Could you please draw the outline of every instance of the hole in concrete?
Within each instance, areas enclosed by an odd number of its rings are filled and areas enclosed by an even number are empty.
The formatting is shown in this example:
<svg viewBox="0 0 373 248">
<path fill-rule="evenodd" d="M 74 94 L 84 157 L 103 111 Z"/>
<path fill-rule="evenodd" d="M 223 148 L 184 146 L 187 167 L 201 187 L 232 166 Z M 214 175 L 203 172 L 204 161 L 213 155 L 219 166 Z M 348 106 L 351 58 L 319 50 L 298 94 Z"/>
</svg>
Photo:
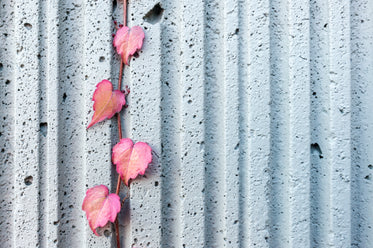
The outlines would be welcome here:
<svg viewBox="0 0 373 248">
<path fill-rule="evenodd" d="M 160 3 L 158 3 L 142 18 L 147 22 L 153 24 L 154 24 L 160 21 L 162 17 L 164 10 L 161 6 Z"/>
<path fill-rule="evenodd" d="M 33 26 L 29 23 L 25 23 L 24 26 L 26 29 L 30 30 L 32 27 Z"/>
<path fill-rule="evenodd" d="M 42 122 L 41 124 L 40 122 L 40 133 L 45 137 L 47 136 L 48 128 L 48 124 L 46 122 Z"/>
<path fill-rule="evenodd" d="M 33 177 L 31 176 L 29 176 L 24 179 L 24 183 L 28 186 L 32 184 L 33 180 Z"/>
<path fill-rule="evenodd" d="M 0 63 L 0 70 L 1 72 L 3 68 L 3 64 L 1 63 Z"/>
<path fill-rule="evenodd" d="M 65 102 L 66 98 L 67 98 L 67 94 L 65 92 L 63 95 L 62 101 Z"/>
<path fill-rule="evenodd" d="M 323 158 L 321 149 L 319 145 L 317 144 L 319 143 L 315 143 L 311 144 L 311 154 L 319 155 L 320 158 Z"/>
<path fill-rule="evenodd" d="M 110 237 L 111 233 L 109 230 L 105 230 L 104 233 L 105 238 L 106 237 Z"/>
<path fill-rule="evenodd" d="M 6 80 L 5 84 L 7 85 L 10 84 L 11 81 L 10 80 Z"/>
<path fill-rule="evenodd" d="M 100 236 L 106 235 L 104 236 L 109 237 L 111 234 L 110 227 L 111 229 L 111 224 L 109 221 L 105 226 L 101 227 L 97 227 L 96 231 L 99 235 Z M 107 235 L 109 236 L 106 236 Z"/>
<path fill-rule="evenodd" d="M 239 147 L 240 143 L 237 143 L 234 149 L 235 150 L 237 150 Z"/>
<path fill-rule="evenodd" d="M 102 55 L 99 59 L 99 62 L 104 62 L 105 61 L 105 57 L 103 56 Z"/>
</svg>

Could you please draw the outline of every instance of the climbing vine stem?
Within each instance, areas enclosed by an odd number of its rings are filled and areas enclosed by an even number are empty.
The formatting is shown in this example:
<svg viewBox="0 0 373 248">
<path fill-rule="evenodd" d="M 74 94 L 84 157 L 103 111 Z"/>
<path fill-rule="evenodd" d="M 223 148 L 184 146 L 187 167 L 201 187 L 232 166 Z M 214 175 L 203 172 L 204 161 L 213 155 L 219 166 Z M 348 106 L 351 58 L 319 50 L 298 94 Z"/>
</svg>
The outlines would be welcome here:
<svg viewBox="0 0 373 248">
<path fill-rule="evenodd" d="M 121 59 L 120 64 L 119 74 L 118 85 L 118 90 L 121 90 L 123 73 L 124 67 L 123 59 Z M 116 220 L 115 222 L 115 226 L 116 238 L 117 248 L 121 248 L 120 244 L 119 227 L 118 215 Z M 123 7 L 123 25 L 127 26 L 127 0 L 124 0 Z M 117 113 L 118 130 L 119 140 L 121 140 L 123 136 L 122 135 L 122 129 L 120 113 Z M 119 195 L 120 188 L 121 184 L 121 177 L 122 176 L 118 175 L 116 191 L 116 194 Z M 129 197 L 129 189 L 128 187 L 128 192 L 126 197 L 123 201 Z"/>
</svg>

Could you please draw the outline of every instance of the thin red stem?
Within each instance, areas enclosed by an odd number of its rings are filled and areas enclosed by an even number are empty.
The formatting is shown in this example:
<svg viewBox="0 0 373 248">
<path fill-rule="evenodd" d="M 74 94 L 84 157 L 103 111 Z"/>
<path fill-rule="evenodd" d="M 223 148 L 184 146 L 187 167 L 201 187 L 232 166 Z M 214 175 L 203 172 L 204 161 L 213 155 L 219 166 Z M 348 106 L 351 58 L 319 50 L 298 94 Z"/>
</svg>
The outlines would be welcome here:
<svg viewBox="0 0 373 248">
<path fill-rule="evenodd" d="M 123 61 L 121 58 L 120 67 L 119 75 L 118 86 L 118 90 L 121 90 L 123 72 L 124 66 Z"/>
<path fill-rule="evenodd" d="M 122 201 L 121 206 L 122 207 L 126 199 L 128 199 L 130 195 L 129 191 L 128 190 L 126 197 L 124 197 Z"/>
<path fill-rule="evenodd" d="M 127 0 L 124 0 L 123 13 L 123 23 L 126 27 L 127 25 Z"/>
<path fill-rule="evenodd" d="M 115 222 L 116 236 L 117 244 L 117 248 L 120 248 L 120 243 L 119 230 L 119 226 L 118 217 Z M 121 90 L 122 77 L 123 73 L 123 62 L 121 59 L 121 62 L 119 74 L 118 86 L 118 90 Z M 122 128 L 120 115 L 121 114 L 117 113 L 118 131 L 120 141 L 122 138 Z M 116 194 L 119 195 L 120 188 L 121 184 L 121 179 L 120 175 L 118 175 L 116 191 Z"/>
<path fill-rule="evenodd" d="M 117 248 L 121 248 L 120 244 L 119 229 L 119 224 L 118 219 L 116 219 L 115 224 L 116 234 L 116 238 Z"/>
<path fill-rule="evenodd" d="M 123 61 L 121 58 L 120 67 L 119 75 L 118 86 L 118 90 L 121 90 L 122 79 L 123 73 L 123 68 L 124 66 Z M 121 141 L 122 137 L 122 128 L 120 114 L 118 113 L 117 112 L 118 129 L 119 138 Z M 117 186 L 117 191 L 117 195 L 119 191 L 118 192 L 118 188 Z M 119 179 L 119 183 L 120 185 L 120 181 Z"/>
<path fill-rule="evenodd" d="M 119 74 L 118 86 L 118 90 L 121 90 L 122 80 L 124 65 L 123 61 L 121 58 Z M 126 27 L 127 25 L 127 0 L 124 0 L 123 7 L 123 23 Z M 117 244 L 117 248 L 121 248 L 120 247 L 119 226 L 118 217 L 115 222 L 116 236 Z M 122 128 L 120 115 L 118 112 L 117 116 L 118 124 L 118 130 L 119 138 L 121 141 L 122 137 Z M 119 195 L 120 188 L 121 184 L 121 178 L 119 174 L 118 177 L 116 190 L 116 194 Z M 129 194 L 127 194 L 127 195 L 124 199 L 124 200 L 127 199 Z"/>
</svg>

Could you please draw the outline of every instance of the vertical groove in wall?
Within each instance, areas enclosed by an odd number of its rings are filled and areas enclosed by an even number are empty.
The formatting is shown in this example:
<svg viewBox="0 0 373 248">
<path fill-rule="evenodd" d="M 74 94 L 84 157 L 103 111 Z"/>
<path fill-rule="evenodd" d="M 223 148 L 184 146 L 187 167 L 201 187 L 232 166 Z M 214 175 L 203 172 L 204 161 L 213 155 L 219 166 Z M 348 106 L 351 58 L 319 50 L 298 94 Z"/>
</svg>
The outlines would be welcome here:
<svg viewBox="0 0 373 248">
<path fill-rule="evenodd" d="M 99 83 L 97 82 L 88 83 L 95 79 L 95 75 L 90 75 L 90 69 L 87 63 L 87 51 L 89 46 L 90 38 L 88 33 L 87 26 L 91 25 L 89 16 L 87 16 L 87 6 L 90 0 L 84 1 L 79 2 L 83 4 L 84 17 L 83 18 L 82 36 L 81 40 L 83 43 L 82 55 L 81 60 L 83 66 L 82 71 L 84 79 L 84 84 L 83 89 L 85 94 L 83 94 L 84 98 L 83 105 L 83 113 L 87 113 L 86 117 L 82 120 L 85 120 L 84 126 L 88 126 L 91 120 L 90 116 L 91 117 L 94 113 L 92 104 L 93 96 L 92 92 L 94 92 L 93 85 Z M 81 170 L 84 177 L 84 188 L 86 193 L 88 189 L 96 185 L 94 179 L 92 181 L 92 175 L 90 155 L 94 151 L 95 147 L 89 147 L 93 143 L 89 142 L 91 138 L 87 129 L 84 135 L 84 144 L 85 148 L 83 156 Z M 81 227 L 82 236 L 84 237 L 83 242 L 81 242 L 80 246 L 88 248 L 94 245 L 95 243 L 92 237 L 93 236 L 90 228 L 89 223 L 86 222 L 86 225 Z M 67 95 L 62 95 L 62 100 L 67 98 Z M 69 243 L 70 246 L 74 245 L 74 242 Z M 87 218 L 83 219 L 88 222 Z M 109 192 L 111 193 L 110 188 L 109 186 Z M 82 197 L 85 197 L 84 192 Z M 81 206 L 84 204 L 82 202 Z M 85 217 L 87 217 L 86 212 Z M 61 96 L 61 93 L 58 94 Z M 80 200 L 84 200 L 84 198 Z"/>
<path fill-rule="evenodd" d="M 270 201 L 270 224 L 271 222 L 269 245 L 271 247 L 276 247 L 287 246 L 289 243 L 289 226 L 290 220 L 288 217 L 290 208 L 288 199 L 289 189 L 289 181 L 287 177 L 289 164 L 289 116 L 290 114 L 288 104 L 290 100 L 289 95 L 289 68 L 288 64 L 289 52 L 289 30 L 287 22 L 288 16 L 288 10 L 287 6 L 283 1 L 271 0 L 270 4 L 270 74 L 271 122 L 270 126 L 271 138 L 271 149 L 270 168 L 271 174 Z"/>
<path fill-rule="evenodd" d="M 7 3 L 2 3 L 0 10 L 0 18 L 3 23 L 0 23 L 0 46 L 1 50 L 0 55 L 0 139 L 0 215 L 0 236 L 1 244 L 5 247 L 12 247 L 14 235 L 14 216 L 17 216 L 13 211 L 17 199 L 14 188 L 14 176 L 16 171 L 14 158 L 15 148 L 15 107 L 16 75 L 15 71 L 16 63 L 15 64 L 16 49 L 14 45 L 16 40 L 15 37 L 15 2 L 8 1 Z"/>
<path fill-rule="evenodd" d="M 167 18 L 162 22 L 161 35 L 162 43 L 161 52 L 162 56 L 161 69 L 161 148 L 162 174 L 162 193 L 161 197 L 162 205 L 162 247 L 182 247 L 181 238 L 182 231 L 180 211 L 181 205 L 180 176 L 181 162 L 179 157 L 180 143 L 180 122 L 179 115 L 181 117 L 179 101 L 181 93 L 180 74 L 181 66 L 179 60 L 183 53 L 181 50 L 180 43 L 181 18 L 179 14 L 181 5 L 178 1 L 164 1 L 165 14 Z"/>
<path fill-rule="evenodd" d="M 352 164 L 351 173 L 351 192 L 352 196 L 351 203 L 351 247 L 373 247 L 373 241 L 372 229 L 373 223 L 373 212 L 371 211 L 373 203 L 373 190 L 372 186 L 373 168 L 373 145 L 372 141 L 373 121 L 373 101 L 370 100 L 373 93 L 373 84 L 372 80 L 373 66 L 373 18 L 373 6 L 370 1 L 352 1 L 350 5 L 351 48 L 350 46 L 351 62 L 351 140 L 352 138 L 351 147 Z"/>
<path fill-rule="evenodd" d="M 205 204 L 205 225 L 204 229 L 205 235 L 205 246 L 221 247 L 224 243 L 224 238 L 225 224 L 224 215 L 225 195 L 223 194 L 225 186 L 224 169 L 221 167 L 226 165 L 224 138 L 225 134 L 224 125 L 224 106 L 225 102 L 224 85 L 225 44 L 224 23 L 224 4 L 220 1 L 205 1 L 205 9 L 206 41 L 204 45 L 204 61 L 205 73 L 204 77 L 206 82 L 204 96 L 205 100 L 204 105 L 204 128 L 205 135 L 204 139 L 205 157 L 205 171 L 206 175 L 204 184 Z"/>
<path fill-rule="evenodd" d="M 239 61 L 238 57 L 239 51 L 239 17 L 238 13 L 239 5 L 239 0 L 225 2 L 223 12 L 223 38 L 224 48 L 223 52 L 224 56 L 223 61 L 224 65 L 223 72 L 224 70 L 223 83 L 224 88 L 223 97 L 223 110 L 222 110 L 224 122 L 224 135 L 220 134 L 223 138 L 224 158 L 223 161 L 224 165 L 223 170 L 223 179 L 221 180 L 224 185 L 223 192 L 224 199 L 223 214 L 224 221 L 223 242 L 221 242 L 223 247 L 238 247 L 240 242 L 239 231 L 239 190 L 240 186 L 239 175 L 240 171 L 239 164 L 240 147 L 239 124 L 239 119 L 240 115 L 239 110 Z"/>
<path fill-rule="evenodd" d="M 289 137 L 290 141 L 289 146 L 289 196 L 290 211 L 289 215 L 290 221 L 290 247 L 310 247 L 310 162 L 310 69 L 309 65 L 310 57 L 310 39 L 309 28 L 310 8 L 309 1 L 290 1 L 289 4 L 289 52 L 289 116 L 290 121 L 289 126 Z"/>
<path fill-rule="evenodd" d="M 317 0 L 310 2 L 310 60 L 311 84 L 310 88 L 311 100 L 311 117 L 310 121 L 311 131 L 311 145 L 310 143 L 311 155 L 310 159 L 311 165 L 311 183 L 310 187 L 311 199 L 311 225 L 310 229 L 311 243 L 311 247 L 325 247 L 328 243 L 329 204 L 330 192 L 329 183 L 330 173 L 329 169 L 330 165 L 329 124 L 329 116 L 330 110 L 329 101 L 329 67 L 324 65 L 329 65 L 329 42 L 328 31 L 330 27 L 328 9 L 328 2 Z"/>
<path fill-rule="evenodd" d="M 46 22 L 46 3 L 42 1 L 39 2 L 38 17 L 38 47 L 37 55 L 38 61 L 38 70 L 39 92 L 38 100 L 39 108 L 39 131 L 39 137 L 38 141 L 39 145 L 38 157 L 39 165 L 39 177 L 38 184 L 39 202 L 38 210 L 39 214 L 38 221 L 39 225 L 38 232 L 38 245 L 42 247 L 47 247 L 46 242 L 46 209 L 47 211 L 46 204 L 48 200 L 47 191 L 47 182 L 46 178 L 47 176 L 46 172 L 47 162 L 46 158 L 48 153 L 47 152 L 47 104 L 46 75 L 46 60 L 47 44 L 45 38 L 45 31 L 47 27 Z"/>
<path fill-rule="evenodd" d="M 249 225 L 247 217 L 248 215 L 247 211 L 249 203 L 247 199 L 248 189 L 247 184 L 248 170 L 247 172 L 248 164 L 247 157 L 249 153 L 248 142 L 248 135 L 249 131 L 248 122 L 249 105 L 248 90 L 248 69 L 249 65 L 248 56 L 248 41 L 250 34 L 248 28 L 248 1 L 242 0 L 239 3 L 238 13 L 239 17 L 239 50 L 238 59 L 240 68 L 238 77 L 239 79 L 239 83 L 238 87 L 239 93 L 238 97 L 239 99 L 239 142 L 240 140 L 239 149 L 239 159 L 238 164 L 240 172 L 239 177 L 239 227 L 240 248 L 248 247 L 248 227 Z"/>
<path fill-rule="evenodd" d="M 46 24 L 47 42 L 46 47 L 47 51 L 45 52 L 46 60 L 46 80 L 47 84 L 46 91 L 47 110 L 46 122 L 40 125 L 47 139 L 46 144 L 46 166 L 45 170 L 46 176 L 45 182 L 47 187 L 46 194 L 47 199 L 44 212 L 46 216 L 45 223 L 46 228 L 45 247 L 52 247 L 58 244 L 58 230 L 57 226 L 59 222 L 58 219 L 58 174 L 59 170 L 58 165 L 58 148 L 59 150 L 58 142 L 59 138 L 58 133 L 58 103 L 59 67 L 58 60 L 59 56 L 58 47 L 58 9 L 59 1 L 47 2 L 45 6 Z"/>
<path fill-rule="evenodd" d="M 330 218 L 329 243 L 337 247 L 343 247 L 351 244 L 351 189 L 351 139 L 350 135 L 351 121 L 351 92 L 350 81 L 351 77 L 350 70 L 350 1 L 339 1 L 329 0 L 329 14 L 330 30 L 329 34 L 330 48 L 329 74 L 330 114 L 330 147 L 331 151 L 330 158 L 330 188 L 331 192 L 330 203 Z"/>
</svg>

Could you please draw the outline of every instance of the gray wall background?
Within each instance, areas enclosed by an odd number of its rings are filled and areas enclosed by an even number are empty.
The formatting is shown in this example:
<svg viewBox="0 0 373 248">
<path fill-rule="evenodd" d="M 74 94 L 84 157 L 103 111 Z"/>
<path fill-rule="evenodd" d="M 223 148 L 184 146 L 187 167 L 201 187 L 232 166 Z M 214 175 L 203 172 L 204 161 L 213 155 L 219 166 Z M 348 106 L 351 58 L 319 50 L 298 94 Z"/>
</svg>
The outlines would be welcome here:
<svg viewBox="0 0 373 248">
<path fill-rule="evenodd" d="M 129 26 L 141 25 L 146 31 L 145 43 L 139 58 L 133 59 L 125 71 L 124 83 L 130 85 L 129 106 L 122 114 L 125 136 L 151 145 L 156 154 L 146 176 L 132 182 L 130 202 L 120 214 L 122 247 L 274 247 L 373 247 L 373 140 L 373 0 L 256 0 L 131 0 L 129 6 Z M 119 60 L 112 47 L 113 19 L 122 21 L 122 2 L 89 0 L 0 0 L 0 193 L 0 247 L 114 247 L 115 237 L 109 228 L 105 236 L 97 238 L 91 231 L 81 207 L 86 189 L 101 183 L 115 191 L 116 177 L 109 153 L 118 140 L 115 118 L 97 125 L 87 131 L 86 127 L 93 114 L 91 98 L 97 82 L 107 78 L 117 85 Z"/>
</svg>

